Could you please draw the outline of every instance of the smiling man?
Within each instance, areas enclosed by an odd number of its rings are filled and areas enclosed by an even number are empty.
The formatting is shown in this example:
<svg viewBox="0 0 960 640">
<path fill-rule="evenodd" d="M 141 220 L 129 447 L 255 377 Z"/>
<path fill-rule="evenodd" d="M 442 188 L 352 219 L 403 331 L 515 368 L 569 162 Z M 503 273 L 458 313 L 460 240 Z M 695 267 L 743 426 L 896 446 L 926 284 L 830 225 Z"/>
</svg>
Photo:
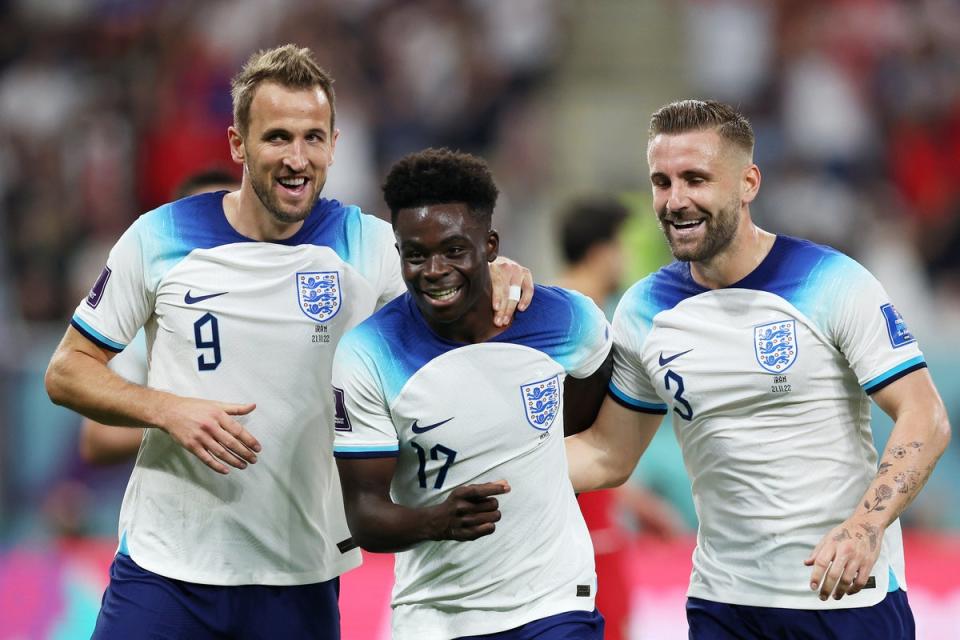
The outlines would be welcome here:
<svg viewBox="0 0 960 640">
<path fill-rule="evenodd" d="M 80 305 L 48 368 L 47 387 L 52 399 L 103 423 L 148 427 L 126 492 L 120 516 L 120 542 L 96 627 L 94 638 L 313 638 L 333 640 L 339 637 L 338 576 L 361 562 L 346 525 L 339 482 L 332 456 L 334 409 L 328 392 L 334 351 L 344 333 L 404 290 L 390 225 L 336 200 L 320 198 L 338 139 L 332 81 L 308 50 L 289 45 L 254 54 L 233 81 L 234 124 L 227 131 L 232 158 L 244 168 L 240 190 L 200 195 L 170 203 L 141 216 L 118 241 L 90 295 Z M 147 387 L 129 383 L 108 369 L 107 362 L 127 345 L 144 325 L 149 363 Z M 496 287 L 501 299 L 516 279 Z"/>
<path fill-rule="evenodd" d="M 334 452 L 340 472 L 348 521 L 355 539 L 367 550 L 397 553 L 393 608 L 393 639 L 440 640 L 478 636 L 508 640 L 602 640 L 604 622 L 593 606 L 596 588 L 591 542 L 566 473 L 563 442 L 564 403 L 598 408 L 608 375 L 600 368 L 611 348 L 604 314 L 586 297 L 568 290 L 538 286 L 532 305 L 505 330 L 494 325 L 490 317 L 491 286 L 487 266 L 498 254 L 499 237 L 490 225 L 498 191 L 486 166 L 478 157 L 441 150 L 429 150 L 403 158 L 390 170 L 383 189 L 391 213 L 407 292 L 345 336 L 335 356 L 333 382 L 338 414 Z M 582 379 L 576 398 L 564 392 L 566 375 Z"/>
<path fill-rule="evenodd" d="M 627 477 L 665 414 L 670 410 L 689 474 L 700 524 L 686 606 L 691 639 L 771 638 L 913 638 L 914 624 L 905 591 L 904 560 L 898 516 L 922 487 L 949 440 L 950 426 L 915 339 L 878 281 L 852 259 L 828 247 L 764 231 L 754 224 L 749 211 L 761 184 L 760 172 L 752 158 L 754 139 L 750 123 L 730 106 L 710 101 L 687 100 L 666 105 L 652 116 L 647 149 L 654 208 L 676 261 L 635 284 L 622 298 L 614 318 L 615 361 L 609 396 L 592 428 L 567 439 L 573 484 L 579 491 L 619 484 Z M 871 441 L 869 395 L 896 423 L 880 461 Z"/>
</svg>

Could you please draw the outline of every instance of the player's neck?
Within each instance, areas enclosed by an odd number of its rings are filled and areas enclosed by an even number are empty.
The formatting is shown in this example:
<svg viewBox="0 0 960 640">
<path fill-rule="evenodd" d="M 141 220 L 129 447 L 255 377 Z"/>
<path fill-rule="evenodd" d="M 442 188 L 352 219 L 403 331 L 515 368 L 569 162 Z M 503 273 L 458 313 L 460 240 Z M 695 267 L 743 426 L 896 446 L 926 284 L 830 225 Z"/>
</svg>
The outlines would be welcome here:
<svg viewBox="0 0 960 640">
<path fill-rule="evenodd" d="M 223 200 L 224 215 L 229 223 L 239 234 L 252 240 L 269 242 L 287 239 L 295 234 L 303 225 L 303 221 L 288 223 L 279 221 L 267 211 L 250 186 L 244 184 L 239 191 L 228 193 Z"/>
<path fill-rule="evenodd" d="M 426 314 L 422 313 L 424 319 L 430 328 L 442 338 L 451 342 L 466 344 L 475 344 L 484 342 L 502 333 L 507 327 L 497 327 L 494 323 L 492 296 L 491 292 L 485 292 L 467 312 L 456 321 L 443 323 L 437 321 Z"/>
<path fill-rule="evenodd" d="M 741 280 L 755 270 L 771 250 L 776 236 L 756 226 L 747 216 L 730 245 L 720 253 L 708 261 L 691 262 L 691 275 L 698 284 L 709 289 L 715 289 L 729 286 Z"/>
</svg>

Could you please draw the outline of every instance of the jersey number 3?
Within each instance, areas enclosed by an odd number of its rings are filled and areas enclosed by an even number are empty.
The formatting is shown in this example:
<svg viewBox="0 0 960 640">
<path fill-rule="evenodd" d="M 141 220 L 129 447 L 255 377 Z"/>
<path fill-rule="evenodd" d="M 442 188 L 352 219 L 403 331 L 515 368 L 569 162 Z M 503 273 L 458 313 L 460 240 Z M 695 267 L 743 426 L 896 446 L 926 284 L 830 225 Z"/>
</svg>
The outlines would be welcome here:
<svg viewBox="0 0 960 640">
<path fill-rule="evenodd" d="M 216 317 L 210 313 L 206 313 L 194 323 L 194 333 L 196 348 L 201 351 L 197 359 L 199 370 L 204 371 L 216 369 L 221 362 L 221 355 L 218 322 Z"/>
<path fill-rule="evenodd" d="M 679 416 L 685 420 L 690 421 L 693 416 L 693 409 L 687 400 L 682 396 L 685 389 L 682 377 L 672 370 L 667 370 L 664 381 L 667 390 L 671 390 L 671 381 L 673 381 L 676 389 L 673 397 L 676 402 L 673 409 Z"/>
</svg>

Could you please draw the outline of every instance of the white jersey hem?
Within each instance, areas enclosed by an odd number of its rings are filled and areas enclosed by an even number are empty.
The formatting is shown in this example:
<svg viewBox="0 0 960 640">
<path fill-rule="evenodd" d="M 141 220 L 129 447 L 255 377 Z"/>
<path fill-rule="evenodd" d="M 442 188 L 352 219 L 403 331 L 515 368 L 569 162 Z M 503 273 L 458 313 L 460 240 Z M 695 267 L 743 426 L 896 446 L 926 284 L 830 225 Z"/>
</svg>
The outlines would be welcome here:
<svg viewBox="0 0 960 640">
<path fill-rule="evenodd" d="M 687 596 L 714 602 L 742 606 L 748 606 L 804 610 L 832 610 L 871 607 L 881 602 L 887 595 L 887 579 L 883 580 L 882 589 L 879 578 L 877 588 L 862 591 L 852 596 L 845 596 L 840 600 L 830 599 L 821 602 L 817 593 L 811 590 L 808 595 L 800 596 L 781 595 L 777 596 L 754 594 L 719 595 L 706 590 L 691 588 L 687 591 Z"/>
<path fill-rule="evenodd" d="M 187 567 L 174 565 L 162 560 L 156 562 L 152 559 L 136 557 L 131 553 L 129 557 L 143 569 L 167 578 L 197 584 L 220 586 L 240 586 L 249 585 L 272 586 L 298 586 L 328 581 L 362 565 L 362 556 L 357 548 L 347 553 L 323 570 L 293 574 L 281 572 L 265 572 L 247 573 L 233 572 L 228 575 L 196 572 Z"/>
<path fill-rule="evenodd" d="M 555 600 L 533 607 L 525 607 L 507 612 L 479 609 L 453 613 L 446 612 L 438 608 L 425 605 L 398 605 L 393 611 L 392 640 L 448 640 L 455 637 L 490 634 L 504 632 L 547 617 L 575 611 L 583 611 L 592 612 L 595 608 L 595 598 L 574 597 Z M 464 620 L 469 617 L 472 621 Z"/>
</svg>

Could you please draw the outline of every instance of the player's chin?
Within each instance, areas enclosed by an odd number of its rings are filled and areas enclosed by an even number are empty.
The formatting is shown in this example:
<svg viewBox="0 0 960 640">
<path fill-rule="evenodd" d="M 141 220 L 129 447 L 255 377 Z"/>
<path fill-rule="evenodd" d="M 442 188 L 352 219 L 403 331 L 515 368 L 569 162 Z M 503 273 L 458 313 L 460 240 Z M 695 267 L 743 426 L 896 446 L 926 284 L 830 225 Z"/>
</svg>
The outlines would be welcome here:
<svg viewBox="0 0 960 640">
<path fill-rule="evenodd" d="M 302 222 L 308 217 L 314 207 L 311 205 L 310 206 L 292 207 L 278 207 L 272 211 L 274 218 L 280 222 L 286 224 L 290 224 Z"/>
</svg>

